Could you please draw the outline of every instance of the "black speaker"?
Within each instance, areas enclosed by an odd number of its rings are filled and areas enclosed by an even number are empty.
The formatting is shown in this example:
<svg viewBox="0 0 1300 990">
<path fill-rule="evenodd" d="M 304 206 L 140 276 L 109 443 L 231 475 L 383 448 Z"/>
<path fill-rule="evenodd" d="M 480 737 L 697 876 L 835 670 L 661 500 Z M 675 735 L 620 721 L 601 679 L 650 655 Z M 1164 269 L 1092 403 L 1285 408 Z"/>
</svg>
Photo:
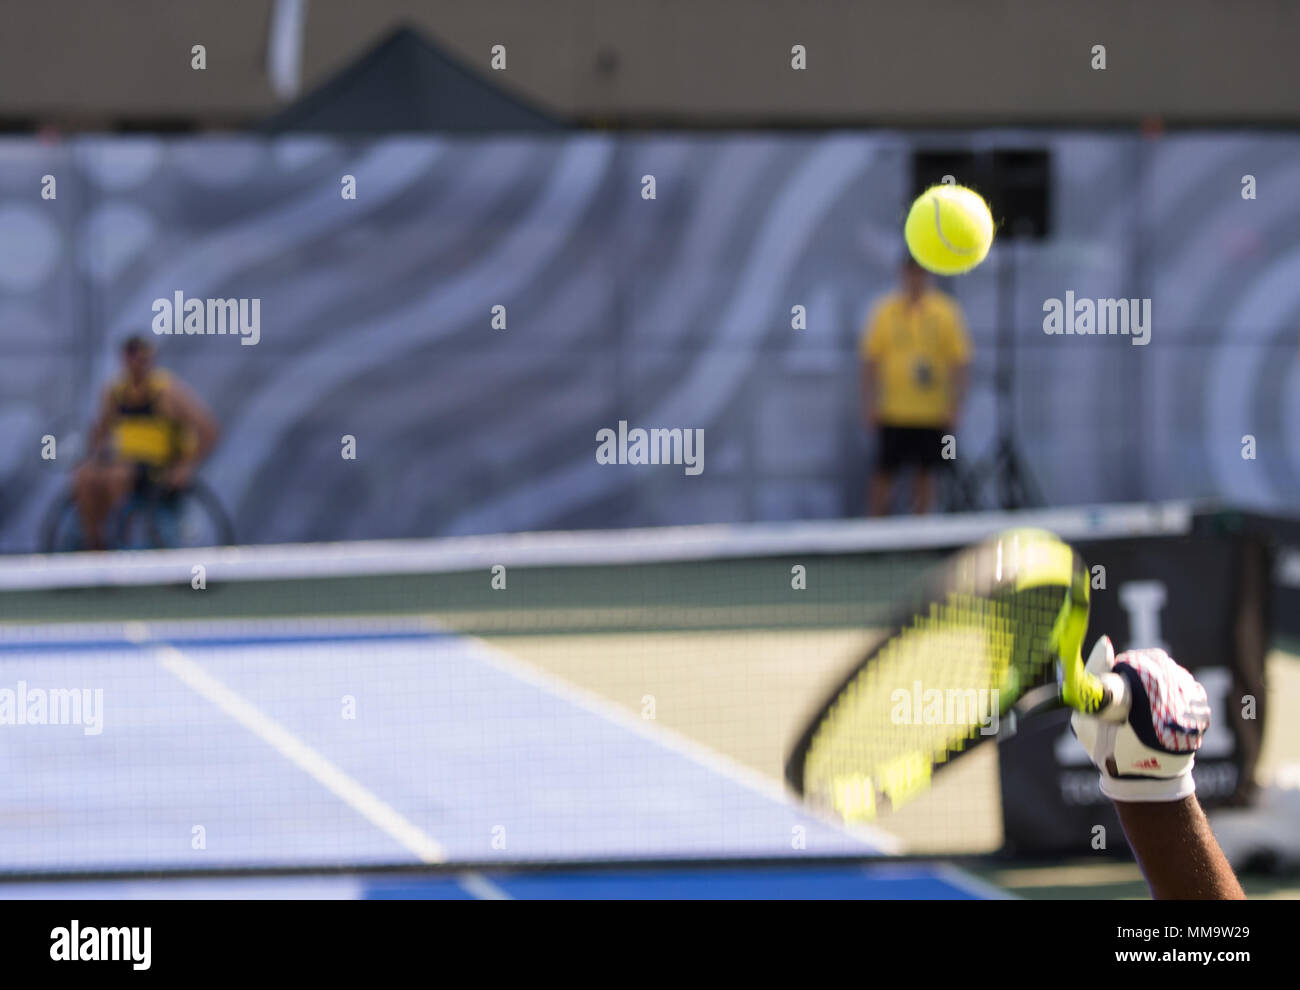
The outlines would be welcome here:
<svg viewBox="0 0 1300 990">
<path fill-rule="evenodd" d="M 951 176 L 956 183 L 974 188 L 989 202 L 999 238 L 1043 239 L 1050 236 L 1051 155 L 1047 150 L 1016 148 L 976 152 L 957 150 L 917 150 L 912 153 L 912 190 L 908 205 L 929 186 L 942 182 L 945 176 Z"/>
<path fill-rule="evenodd" d="M 971 187 L 987 196 L 987 168 L 987 160 L 977 162 L 976 155 L 969 151 L 926 150 L 912 152 L 912 185 L 909 203 L 932 185 L 940 184 L 949 175 L 956 184 Z"/>
<path fill-rule="evenodd" d="M 998 235 L 1031 239 L 1045 239 L 1051 234 L 1050 213 L 1051 166 L 1050 153 L 1045 150 L 1004 149 L 992 152 L 993 195 L 995 199 L 994 215 L 1001 223 Z"/>
</svg>

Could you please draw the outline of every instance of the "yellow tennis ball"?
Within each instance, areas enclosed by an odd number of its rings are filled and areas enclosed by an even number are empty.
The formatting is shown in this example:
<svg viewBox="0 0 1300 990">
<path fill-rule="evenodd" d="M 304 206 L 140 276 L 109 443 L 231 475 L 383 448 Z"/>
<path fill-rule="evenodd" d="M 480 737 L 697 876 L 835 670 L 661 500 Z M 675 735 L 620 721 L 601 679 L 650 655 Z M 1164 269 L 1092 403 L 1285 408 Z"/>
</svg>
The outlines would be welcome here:
<svg viewBox="0 0 1300 990">
<path fill-rule="evenodd" d="M 938 275 L 958 275 L 972 270 L 986 257 L 994 238 L 994 224 L 988 205 L 979 194 L 964 186 L 940 184 L 929 188 L 912 204 L 905 223 L 905 238 L 912 256 L 924 268 Z"/>
</svg>

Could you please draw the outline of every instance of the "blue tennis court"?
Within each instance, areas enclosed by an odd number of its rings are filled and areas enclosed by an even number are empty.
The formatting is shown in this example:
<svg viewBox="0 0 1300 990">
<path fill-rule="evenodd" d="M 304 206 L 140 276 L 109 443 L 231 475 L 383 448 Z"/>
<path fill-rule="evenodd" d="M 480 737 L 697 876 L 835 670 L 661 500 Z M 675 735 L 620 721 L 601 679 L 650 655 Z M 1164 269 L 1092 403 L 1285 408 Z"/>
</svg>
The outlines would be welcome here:
<svg viewBox="0 0 1300 990">
<path fill-rule="evenodd" d="M 4 867 L 12 872 L 239 869 L 476 863 L 862 855 L 889 849 L 886 835 L 824 822 L 789 800 L 777 783 L 548 674 L 477 638 L 451 633 L 427 618 L 377 618 L 50 625 L 10 628 L 2 644 L 5 684 L 25 722 L 9 726 L 0 761 L 7 782 L 0 833 Z M 2 893 L 25 896 L 271 896 L 396 898 L 457 897 L 972 897 L 990 893 L 950 868 L 810 866 L 806 868 L 525 872 L 137 881 L 9 885 Z"/>
</svg>

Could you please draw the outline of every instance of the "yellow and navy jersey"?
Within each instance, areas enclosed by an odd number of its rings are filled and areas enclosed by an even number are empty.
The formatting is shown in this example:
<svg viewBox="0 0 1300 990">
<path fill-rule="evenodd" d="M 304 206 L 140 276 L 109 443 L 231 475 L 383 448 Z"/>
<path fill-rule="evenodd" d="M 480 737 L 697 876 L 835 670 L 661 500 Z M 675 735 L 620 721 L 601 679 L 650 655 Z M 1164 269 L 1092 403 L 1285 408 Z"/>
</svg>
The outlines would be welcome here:
<svg viewBox="0 0 1300 990">
<path fill-rule="evenodd" d="M 971 347 L 961 311 L 954 299 L 936 290 L 929 290 L 913 303 L 897 292 L 884 298 L 872 311 L 858 346 L 861 359 L 876 363 L 878 370 L 874 399 L 879 420 L 887 426 L 934 427 L 943 425 L 951 412 L 953 375 L 956 369 L 970 361 Z"/>
<path fill-rule="evenodd" d="M 112 419 L 111 433 L 114 452 L 118 459 L 155 466 L 164 466 L 176 460 L 185 449 L 189 439 L 182 424 L 164 414 L 163 401 L 170 379 L 166 372 L 155 369 L 144 382 L 138 385 L 127 378 L 118 379 L 110 385 L 109 394 Z"/>
</svg>

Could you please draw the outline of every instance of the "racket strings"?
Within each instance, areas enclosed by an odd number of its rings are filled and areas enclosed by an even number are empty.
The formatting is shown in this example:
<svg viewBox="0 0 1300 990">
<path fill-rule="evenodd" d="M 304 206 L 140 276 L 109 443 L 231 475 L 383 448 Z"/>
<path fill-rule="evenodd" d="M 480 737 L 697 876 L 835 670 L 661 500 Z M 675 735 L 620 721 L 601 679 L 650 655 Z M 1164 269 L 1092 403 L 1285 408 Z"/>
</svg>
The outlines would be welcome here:
<svg viewBox="0 0 1300 990">
<path fill-rule="evenodd" d="M 952 592 L 892 636 L 850 680 L 828 710 L 809 748 L 805 768 L 805 794 L 850 821 L 870 820 L 886 810 L 899 806 L 927 788 L 934 770 L 997 732 L 999 719 L 1024 692 L 1049 678 L 1053 669 L 1052 632 L 1069 589 L 1056 586 L 1042 586 L 987 595 Z"/>
</svg>

